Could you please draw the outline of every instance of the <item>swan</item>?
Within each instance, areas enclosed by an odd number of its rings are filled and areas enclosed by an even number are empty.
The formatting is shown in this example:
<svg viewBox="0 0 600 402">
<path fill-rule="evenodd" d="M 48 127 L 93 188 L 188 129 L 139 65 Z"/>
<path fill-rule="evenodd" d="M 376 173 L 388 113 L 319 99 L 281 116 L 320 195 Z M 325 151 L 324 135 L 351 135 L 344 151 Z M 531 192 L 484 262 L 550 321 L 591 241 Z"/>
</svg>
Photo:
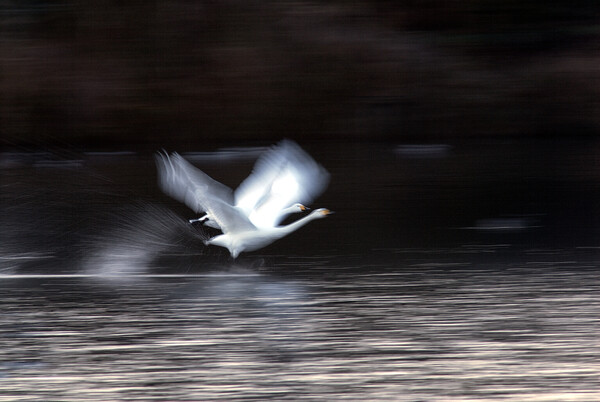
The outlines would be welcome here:
<svg viewBox="0 0 600 402">
<path fill-rule="evenodd" d="M 290 207 L 283 208 L 294 200 L 308 203 L 324 190 L 329 180 L 329 174 L 295 143 L 289 140 L 284 140 L 260 156 L 254 167 L 252 174 L 240 184 L 235 193 L 228 187 L 216 181 L 192 165 L 177 153 L 156 155 L 159 185 L 165 193 L 185 204 L 196 212 L 205 211 L 206 215 L 198 219 L 209 222 L 209 226 L 220 228 L 224 233 L 208 240 L 204 243 L 226 247 L 235 259 L 241 252 L 257 250 L 292 232 L 312 220 L 324 217 L 332 213 L 327 208 L 321 208 L 291 224 L 284 226 L 278 226 L 288 212 L 292 212 L 296 209 L 306 209 L 303 204 L 295 204 Z"/>
<path fill-rule="evenodd" d="M 169 159 L 173 168 L 170 174 L 159 175 L 159 182 L 166 193 L 198 212 L 202 210 L 194 199 L 194 195 L 185 195 L 190 185 L 204 188 L 206 193 L 240 209 L 256 227 L 275 227 L 290 213 L 301 212 L 307 208 L 302 204 L 307 204 L 323 192 L 329 181 L 329 173 L 294 142 L 290 140 L 283 140 L 260 156 L 254 166 L 252 172 L 238 187 L 234 192 L 228 187 L 216 181 L 191 164 L 177 153 L 173 153 Z M 206 210 L 206 215 L 190 222 L 203 221 L 208 226 L 221 229 Z M 167 166 L 157 158 L 157 165 L 161 172 L 161 166 Z"/>
</svg>

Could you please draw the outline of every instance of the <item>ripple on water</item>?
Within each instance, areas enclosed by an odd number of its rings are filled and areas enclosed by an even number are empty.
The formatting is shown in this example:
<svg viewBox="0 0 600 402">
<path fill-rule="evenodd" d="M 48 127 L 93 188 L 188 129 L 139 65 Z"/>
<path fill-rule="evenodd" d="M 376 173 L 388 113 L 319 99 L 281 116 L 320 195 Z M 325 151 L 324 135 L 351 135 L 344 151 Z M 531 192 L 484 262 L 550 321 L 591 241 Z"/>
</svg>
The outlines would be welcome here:
<svg viewBox="0 0 600 402">
<path fill-rule="evenodd" d="M 565 398 L 569 400 L 597 400 L 597 378 L 600 353 L 597 340 L 600 282 L 594 272 L 541 271 L 499 272 L 425 267 L 413 272 L 354 275 L 281 277 L 266 273 L 245 276 L 209 275 L 148 277 L 146 282 L 98 283 L 85 277 L 3 280 L 2 316 L 0 323 L 0 392 L 7 399 L 113 400 L 254 398 L 259 399 L 316 399 L 473 400 L 499 398 L 522 400 Z"/>
</svg>

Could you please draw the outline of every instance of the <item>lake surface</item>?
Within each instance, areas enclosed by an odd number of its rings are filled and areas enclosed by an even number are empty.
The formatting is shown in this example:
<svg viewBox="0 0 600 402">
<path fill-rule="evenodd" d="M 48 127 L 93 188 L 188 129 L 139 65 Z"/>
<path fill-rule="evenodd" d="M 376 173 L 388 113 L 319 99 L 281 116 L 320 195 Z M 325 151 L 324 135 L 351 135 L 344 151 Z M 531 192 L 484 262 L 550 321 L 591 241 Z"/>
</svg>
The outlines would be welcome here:
<svg viewBox="0 0 600 402">
<path fill-rule="evenodd" d="M 38 153 L 6 152 L 1 156 L 0 310 L 0 400 L 356 400 L 430 401 L 437 400 L 591 401 L 600 399 L 600 230 L 600 167 L 597 163 L 598 143 L 587 141 L 508 141 L 459 144 L 301 144 L 333 174 L 329 189 L 311 207 L 329 207 L 337 214 L 310 224 L 266 248 L 232 260 L 225 249 L 201 245 L 206 232 L 186 223 L 195 214 L 159 192 L 150 153 Z M 249 173 L 258 148 L 179 150 L 216 179 L 234 187 Z"/>
</svg>

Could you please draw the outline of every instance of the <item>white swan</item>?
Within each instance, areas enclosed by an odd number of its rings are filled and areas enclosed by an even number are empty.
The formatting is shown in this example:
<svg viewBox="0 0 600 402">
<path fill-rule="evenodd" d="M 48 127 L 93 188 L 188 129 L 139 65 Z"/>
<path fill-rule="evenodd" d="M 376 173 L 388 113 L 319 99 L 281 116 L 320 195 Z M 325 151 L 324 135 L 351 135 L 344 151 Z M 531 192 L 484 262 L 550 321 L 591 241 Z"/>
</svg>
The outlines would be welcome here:
<svg viewBox="0 0 600 402">
<path fill-rule="evenodd" d="M 284 140 L 262 154 L 256 162 L 252 172 L 239 186 L 234 192 L 228 187 L 216 181 L 175 153 L 170 156 L 170 164 L 173 168 L 171 174 L 161 174 L 160 182 L 165 192 L 197 212 L 202 210 L 192 196 L 185 195 L 190 185 L 204 189 L 206 193 L 240 209 L 256 227 L 273 227 L 278 225 L 288 213 L 301 211 L 306 208 L 301 204 L 308 204 L 324 191 L 329 181 L 329 174 L 293 141 Z M 208 213 L 199 219 L 209 226 L 221 229 L 206 210 L 204 211 Z M 159 168 L 166 165 L 157 158 L 157 164 Z"/>
<path fill-rule="evenodd" d="M 288 140 L 284 140 L 261 156 L 254 167 L 253 172 L 238 188 L 234 195 L 230 188 L 216 181 L 175 153 L 168 155 L 158 154 L 156 158 L 159 176 L 159 184 L 164 192 L 185 204 L 196 212 L 205 211 L 206 215 L 200 219 L 212 222 L 211 226 L 220 228 L 224 234 L 210 239 L 205 243 L 227 247 L 234 258 L 244 251 L 251 251 L 261 248 L 290 233 L 311 220 L 323 217 L 332 212 L 326 209 L 320 209 L 289 225 L 281 227 L 277 226 L 292 207 L 283 208 L 295 200 L 308 203 L 322 192 L 326 186 L 329 178 L 329 174 L 296 144 Z"/>
</svg>

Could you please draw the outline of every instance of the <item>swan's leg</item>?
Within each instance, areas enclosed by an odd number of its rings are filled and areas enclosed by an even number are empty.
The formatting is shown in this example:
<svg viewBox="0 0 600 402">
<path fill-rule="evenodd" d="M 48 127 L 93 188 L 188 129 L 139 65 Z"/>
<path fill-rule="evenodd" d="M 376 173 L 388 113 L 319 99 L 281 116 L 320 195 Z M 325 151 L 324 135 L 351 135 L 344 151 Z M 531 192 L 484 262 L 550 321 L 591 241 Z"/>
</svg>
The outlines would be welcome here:
<svg viewBox="0 0 600 402">
<path fill-rule="evenodd" d="M 209 219 L 209 218 L 208 214 L 205 214 L 205 215 L 199 218 L 195 219 L 190 219 L 189 222 L 191 224 L 197 222 L 203 222 Z"/>
</svg>

